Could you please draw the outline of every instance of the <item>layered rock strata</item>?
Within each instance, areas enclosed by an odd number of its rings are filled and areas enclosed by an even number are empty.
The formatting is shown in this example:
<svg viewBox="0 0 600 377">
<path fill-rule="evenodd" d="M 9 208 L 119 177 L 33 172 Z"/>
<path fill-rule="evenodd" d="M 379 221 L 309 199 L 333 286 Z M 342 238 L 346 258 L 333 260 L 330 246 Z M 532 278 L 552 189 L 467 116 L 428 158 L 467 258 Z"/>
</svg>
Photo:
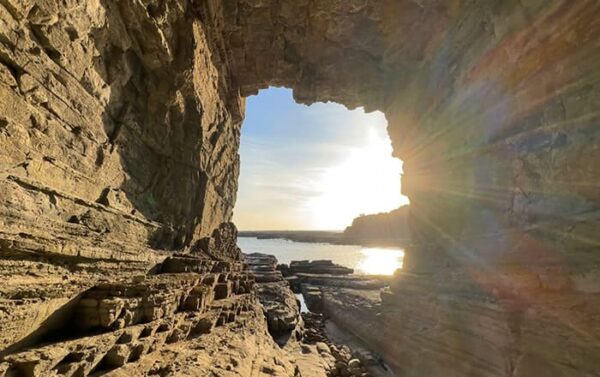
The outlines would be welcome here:
<svg viewBox="0 0 600 377">
<path fill-rule="evenodd" d="M 600 217 L 599 164 L 599 90 L 597 61 L 600 56 L 600 4 L 594 1 L 518 1 L 354 0 L 350 1 L 198 0 L 84 1 L 0 0 L 0 273 L 7 282 L 0 289 L 0 346 L 5 354 L 42 340 L 62 323 L 80 294 L 105 279 L 110 283 L 131 275 L 144 274 L 165 258 L 165 251 L 194 250 L 216 260 L 232 260 L 239 251 L 230 245 L 219 250 L 221 235 L 227 234 L 236 195 L 239 135 L 245 96 L 270 85 L 291 87 L 298 102 L 333 101 L 385 112 L 395 156 L 404 159 L 403 192 L 411 198 L 409 225 L 415 247 L 407 250 L 403 271 L 385 294 L 384 304 L 396 311 L 390 320 L 403 319 L 387 350 L 417 375 L 426 363 L 414 350 L 430 348 L 426 362 L 441 370 L 493 376 L 594 375 L 600 334 L 599 320 L 600 264 L 598 254 Z"/>
<path fill-rule="evenodd" d="M 199 253 L 173 254 L 156 267 L 152 274 L 98 284 L 80 294 L 72 305 L 68 308 L 61 325 L 30 346 L 8 353 L 0 363 L 0 373 L 4 376 L 40 376 L 54 375 L 77 376 L 100 375 L 235 375 L 325 377 L 345 375 L 340 373 L 344 361 L 344 371 L 355 371 L 360 376 L 369 376 L 356 362 L 350 363 L 350 351 L 346 346 L 341 353 L 336 347 L 314 342 L 314 323 L 304 330 L 295 297 L 284 281 L 255 283 L 254 276 L 260 276 L 260 271 L 246 270 L 247 266 L 269 266 L 275 272 L 276 258 L 264 255 L 254 255 L 243 261 L 226 261 L 213 259 Z M 281 336 L 284 332 L 288 334 L 284 342 L 277 345 L 272 337 Z"/>
<path fill-rule="evenodd" d="M 340 340 L 353 345 L 353 349 L 364 352 L 356 352 L 356 356 L 371 370 L 385 376 L 424 375 L 439 376 L 451 375 L 456 368 L 455 366 L 445 365 L 446 370 L 438 369 L 426 369 L 431 366 L 425 360 L 432 355 L 427 347 L 422 346 L 414 352 L 424 359 L 418 364 L 423 364 L 417 373 L 413 372 L 413 366 L 407 367 L 397 355 L 399 346 L 390 329 L 395 329 L 402 317 L 398 312 L 391 314 L 381 302 L 379 295 L 379 290 L 372 290 L 345 288 L 337 288 L 324 285 L 317 287 L 313 286 L 314 298 L 313 306 L 317 308 L 327 318 L 325 332 L 328 337 L 336 340 Z M 393 316 L 398 316 L 393 321 L 389 320 Z"/>
<path fill-rule="evenodd" d="M 299 339 L 301 338 L 302 326 L 302 321 L 300 315 L 300 308 L 296 298 L 290 287 L 289 283 L 285 280 L 280 272 L 276 270 L 277 260 L 274 256 L 257 253 L 246 254 L 244 258 L 256 282 L 256 290 L 258 297 L 266 312 L 269 330 L 276 340 L 283 345 L 291 335 Z"/>
<path fill-rule="evenodd" d="M 304 274 L 299 274 L 287 279 L 294 290 L 300 292 L 307 287 L 318 287 L 323 286 L 330 287 L 334 289 L 339 288 L 345 288 L 363 290 L 371 290 L 378 291 L 383 288 L 388 288 L 393 279 L 393 276 L 384 276 L 380 275 L 374 276 L 357 275 L 341 276 L 324 275 Z"/>
<path fill-rule="evenodd" d="M 403 271 L 384 301 L 398 309 L 392 318 L 404 318 L 385 349 L 411 368 L 408 375 L 419 375 L 432 365 L 439 371 L 478 375 L 511 376 L 596 374 L 594 352 L 600 341 L 599 311 L 600 267 L 597 250 L 600 243 L 596 229 L 600 226 L 598 179 L 599 135 L 597 61 L 600 56 L 600 6 L 597 2 L 543 1 L 440 2 L 410 1 L 297 2 L 243 1 L 221 6 L 211 3 L 207 18 L 223 34 L 226 56 L 231 57 L 232 71 L 244 94 L 272 85 L 293 87 L 296 100 L 303 103 L 332 100 L 351 107 L 360 106 L 385 112 L 395 156 L 404 159 L 403 191 L 411 200 L 409 226 L 414 247 L 407 249 Z M 564 348 L 579 350 L 576 355 L 563 355 Z M 417 351 L 432 348 L 425 359 Z M 488 331 L 482 321 L 498 331 Z M 486 314 L 491 303 L 494 314 Z"/>
<path fill-rule="evenodd" d="M 373 376 L 403 376 L 408 374 L 395 353 L 398 339 L 393 335 L 389 335 L 391 322 L 383 315 L 385 308 L 380 299 L 380 291 L 382 287 L 387 287 L 391 280 L 380 276 L 373 278 L 354 276 L 306 275 L 302 284 L 298 287 L 310 312 L 301 314 L 306 326 L 303 342 L 324 342 L 330 346 L 333 354 L 338 361 L 336 371 L 340 376 L 361 375 L 350 366 L 351 359 L 355 359 Z M 350 344 L 353 352 L 340 360 L 339 350 L 347 349 Z M 440 370 L 428 375 L 444 375 Z M 396 311 L 397 321 L 401 321 L 402 316 Z M 425 352 L 425 348 L 418 348 L 415 353 Z"/>
<path fill-rule="evenodd" d="M 318 351 L 324 354 L 331 354 L 335 359 L 335 365 L 330 372 L 331 376 L 337 377 L 352 376 L 367 377 L 371 376 L 358 358 L 353 358 L 352 352 L 348 346 L 333 343 L 329 340 L 325 331 L 325 322 L 322 315 L 317 313 L 303 313 L 302 316 L 307 326 L 307 330 L 304 336 L 304 341 L 308 343 L 315 344 Z"/>
<path fill-rule="evenodd" d="M 78 375 L 82 376 L 109 371 L 140 360 L 145 354 L 159 351 L 166 345 L 196 338 L 211 332 L 213 328 L 235 322 L 242 326 L 250 319 L 256 322 L 256 300 L 251 276 L 242 271 L 242 263 L 217 261 L 194 255 L 176 255 L 166 259 L 155 275 L 140 276 L 126 280 L 102 283 L 82 293 L 73 305 L 63 324 L 27 350 L 7 355 L 0 367 L 8 376 Z"/>
<path fill-rule="evenodd" d="M 358 360 L 353 358 L 352 350 L 348 346 L 341 344 L 334 344 L 327 336 L 324 330 L 324 322 L 322 316 L 317 313 L 300 313 L 298 303 L 289 285 L 280 272 L 276 270 L 277 260 L 274 256 L 260 253 L 244 254 L 244 259 L 248 266 L 248 270 L 256 282 L 255 286 L 258 298 L 264 309 L 269 331 L 275 340 L 282 348 L 290 350 L 299 367 L 302 376 L 316 376 L 325 375 L 329 377 L 347 377 L 352 376 L 367 377 L 371 376 Z M 293 353 L 300 351 L 300 355 Z"/>
<path fill-rule="evenodd" d="M 330 260 L 318 260 L 314 261 L 292 261 L 289 266 L 286 264 L 281 264 L 277 265 L 277 269 L 289 283 L 292 290 L 297 293 L 302 292 L 308 294 L 304 287 L 311 286 L 323 286 L 344 288 L 377 290 L 388 286 L 393 278 L 385 275 L 356 275 L 352 273 L 353 269 L 342 266 L 334 263 Z"/>
<path fill-rule="evenodd" d="M 239 130 L 243 105 L 239 97 L 232 96 L 226 82 L 226 66 L 213 61 L 208 35 L 188 1 L 150 2 L 81 1 L 3 0 L 0 4 L 0 268 L 3 283 L 0 292 L 0 352 L 15 345 L 29 343 L 60 321 L 60 307 L 71 304 L 78 294 L 102 280 L 115 281 L 126 276 L 144 274 L 167 256 L 162 250 L 194 249 L 223 260 L 235 258 L 236 249 L 219 245 L 220 234 L 235 231 L 228 225 L 219 226 L 230 219 L 236 193 Z"/>
</svg>

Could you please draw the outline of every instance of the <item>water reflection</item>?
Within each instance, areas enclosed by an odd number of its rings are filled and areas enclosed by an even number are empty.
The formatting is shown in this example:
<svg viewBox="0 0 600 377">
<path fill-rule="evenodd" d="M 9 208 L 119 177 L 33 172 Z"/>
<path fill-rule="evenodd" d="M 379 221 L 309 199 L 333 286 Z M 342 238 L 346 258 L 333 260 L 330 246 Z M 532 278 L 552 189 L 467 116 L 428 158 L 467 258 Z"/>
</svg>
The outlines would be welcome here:
<svg viewBox="0 0 600 377">
<path fill-rule="evenodd" d="M 302 243 L 276 239 L 260 239 L 248 237 L 239 237 L 238 244 L 245 253 L 259 252 L 276 256 L 279 263 L 289 264 L 295 260 L 309 260 L 328 259 L 338 264 L 354 269 L 356 274 L 373 274 L 392 275 L 395 270 L 402 267 L 404 252 L 401 248 L 388 248 L 366 247 L 355 245 L 336 245 L 317 243 Z"/>
<path fill-rule="evenodd" d="M 362 257 L 358 262 L 355 267 L 357 273 L 380 275 L 392 275 L 397 268 L 402 268 L 404 253 L 402 250 L 398 249 L 374 248 L 363 248 L 361 251 Z"/>
</svg>

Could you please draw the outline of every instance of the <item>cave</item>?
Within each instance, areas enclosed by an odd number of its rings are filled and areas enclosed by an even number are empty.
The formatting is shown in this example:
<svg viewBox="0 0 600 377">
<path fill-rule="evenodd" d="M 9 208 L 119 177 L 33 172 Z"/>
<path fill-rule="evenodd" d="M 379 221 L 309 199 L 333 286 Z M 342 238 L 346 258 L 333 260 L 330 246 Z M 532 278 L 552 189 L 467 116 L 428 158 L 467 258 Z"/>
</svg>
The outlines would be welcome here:
<svg viewBox="0 0 600 377">
<path fill-rule="evenodd" d="M 0 288 L 0 351 L 28 337 L 54 311 L 102 280 L 117 280 L 147 272 L 169 256 L 192 251 L 225 263 L 240 259 L 231 222 L 239 172 L 239 138 L 246 97 L 271 86 L 290 88 L 297 103 L 331 102 L 385 114 L 395 157 L 404 161 L 403 194 L 410 198 L 409 226 L 414 245 L 406 251 L 403 269 L 380 295 L 388 310 L 386 335 L 364 333 L 400 376 L 596 376 L 600 345 L 600 256 L 600 163 L 600 68 L 600 4 L 594 1 L 334 0 L 194 0 L 90 1 L 0 0 L 0 272 L 4 286 Z"/>
</svg>

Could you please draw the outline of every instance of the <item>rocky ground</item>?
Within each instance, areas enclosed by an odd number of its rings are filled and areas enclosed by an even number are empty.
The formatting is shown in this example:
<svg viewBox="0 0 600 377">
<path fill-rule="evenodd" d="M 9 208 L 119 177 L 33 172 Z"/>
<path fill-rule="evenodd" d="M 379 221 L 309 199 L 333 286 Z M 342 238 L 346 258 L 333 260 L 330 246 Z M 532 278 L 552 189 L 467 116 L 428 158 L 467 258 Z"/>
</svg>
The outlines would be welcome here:
<svg viewBox="0 0 600 377">
<path fill-rule="evenodd" d="M 600 163 L 599 1 L 494 1 L 376 0 L 346 1 L 200 0 L 0 0 L 0 358 L 0 374 L 29 376 L 114 374 L 245 375 L 327 375 L 335 364 L 312 344 L 287 350 L 274 342 L 243 266 L 231 222 L 239 177 L 239 144 L 246 97 L 270 86 L 293 88 L 295 101 L 306 104 L 327 101 L 384 112 L 394 156 L 403 159 L 402 193 L 410 198 L 409 228 L 413 247 L 407 247 L 402 270 L 381 293 L 381 302 L 364 298 L 365 289 L 327 285 L 324 279 L 305 288 L 321 301 L 324 313 L 352 331 L 403 377 L 441 376 L 460 377 L 600 376 L 600 253 Z M 183 270 L 161 269 L 168 256 L 183 266 Z M 193 343 L 208 350 L 189 353 Z M 244 357 L 228 360 L 229 350 Z M 151 368 L 139 361 L 153 359 Z"/>
<path fill-rule="evenodd" d="M 276 270 L 277 261 L 275 257 L 269 255 L 259 254 L 250 254 L 245 256 L 245 260 L 248 264 L 250 270 L 257 280 L 256 291 L 259 299 L 265 311 L 269 330 L 278 343 L 283 346 L 292 335 L 299 340 L 301 338 L 302 322 L 300 315 L 300 309 L 295 296 L 290 288 L 289 283 L 285 280 L 280 272 Z"/>
<path fill-rule="evenodd" d="M 256 253 L 245 255 L 245 260 L 256 280 L 256 290 L 259 300 L 263 306 L 267 320 L 269 332 L 280 346 L 297 353 L 298 347 L 301 355 L 294 355 L 300 371 L 304 370 L 307 376 L 322 375 L 322 368 L 328 376 L 336 376 L 347 377 L 351 376 L 364 377 L 371 375 L 364 367 L 359 359 L 355 358 L 351 350 L 348 346 L 331 341 L 325 331 L 325 321 L 321 313 L 300 313 L 300 307 L 289 283 L 280 271 L 282 266 L 277 264 L 277 260 L 274 256 Z M 293 263 L 292 266 L 307 265 L 314 267 L 320 265 L 327 266 L 333 271 L 339 271 L 344 268 L 327 261 L 320 261 L 315 264 L 305 262 Z M 315 367 L 322 364 L 323 368 Z"/>
<path fill-rule="evenodd" d="M 357 326 L 362 329 L 368 326 L 374 337 L 379 337 L 385 342 L 386 337 L 382 336 L 388 327 L 384 324 L 375 320 L 381 316 L 382 304 L 379 292 L 389 285 L 393 277 L 380 275 L 374 276 L 352 274 L 353 270 L 333 263 L 327 259 L 316 261 L 293 261 L 289 265 L 278 265 L 277 269 L 282 272 L 294 292 L 301 293 L 310 312 L 302 314 L 306 327 L 304 342 L 322 342 L 328 345 L 334 355 L 343 350 L 351 351 L 352 358 L 338 359 L 336 366 L 336 374 L 342 376 L 361 376 L 354 366 L 360 365 L 362 372 L 374 376 L 394 376 L 394 373 L 386 363 L 377 347 L 372 347 L 362 332 L 354 331 Z M 349 315 L 353 320 L 348 320 Z"/>
<path fill-rule="evenodd" d="M 328 339 L 322 317 L 317 314 L 300 315 L 299 305 L 288 283 L 276 268 L 277 262 L 274 257 L 254 254 L 244 257 L 239 261 L 218 261 L 193 253 L 169 256 L 150 273 L 110 282 L 102 282 L 81 293 L 65 311 L 64 318 L 57 328 L 47 332 L 30 345 L 25 345 L 5 355 L 0 363 L 0 375 L 9 377 L 60 376 L 285 376 L 305 377 L 350 376 L 366 377 L 370 375 L 349 348 Z"/>
</svg>

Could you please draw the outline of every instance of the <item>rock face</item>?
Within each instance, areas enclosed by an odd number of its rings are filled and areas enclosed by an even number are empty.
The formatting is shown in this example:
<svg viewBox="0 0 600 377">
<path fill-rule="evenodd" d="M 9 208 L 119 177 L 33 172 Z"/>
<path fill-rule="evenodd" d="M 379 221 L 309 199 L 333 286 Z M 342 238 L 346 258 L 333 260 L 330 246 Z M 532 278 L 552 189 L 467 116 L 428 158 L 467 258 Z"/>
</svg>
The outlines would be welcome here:
<svg viewBox="0 0 600 377">
<path fill-rule="evenodd" d="M 229 238 L 236 231 L 228 223 L 235 203 L 240 125 L 243 117 L 244 97 L 270 85 L 291 87 L 298 102 L 332 101 L 386 113 L 395 156 L 404 159 L 403 191 L 411 200 L 409 223 L 414 248 L 407 250 L 402 272 L 383 297 L 399 324 L 385 350 L 400 361 L 407 376 L 428 374 L 431 369 L 478 376 L 595 375 L 600 334 L 600 258 L 598 254 L 600 217 L 600 150 L 598 61 L 600 57 L 600 4 L 595 1 L 521 1 L 353 0 L 349 1 L 199 0 L 84 1 L 0 0 L 0 275 L 0 346 L 3 351 L 34 343 L 62 324 L 60 308 L 68 313 L 77 295 L 94 286 L 152 270 L 171 251 L 191 251 L 214 261 L 235 262 L 239 251 Z M 102 310 L 101 323 L 111 322 L 121 304 Z M 108 359 L 119 364 L 128 352 L 119 346 Z M 219 296 L 230 291 L 221 285 Z"/>
<path fill-rule="evenodd" d="M 207 240 L 218 244 L 220 237 L 212 232 L 230 219 L 235 198 L 238 169 L 238 141 L 243 102 L 227 85 L 227 66 L 214 61 L 205 29 L 188 1 L 149 2 L 81 1 L 6 0 L 0 2 L 0 265 L 3 282 L 0 298 L 0 350 L 21 340 L 78 293 L 94 285 L 99 278 L 116 279 L 124 275 L 143 274 L 165 257 L 160 250 L 202 249 L 211 254 Z M 236 250 L 224 248 L 218 257 L 231 258 Z"/>
<path fill-rule="evenodd" d="M 209 333 L 216 327 L 235 322 L 242 326 L 248 321 L 257 322 L 253 287 L 254 281 L 248 273 L 242 271 L 242 264 L 238 262 L 215 261 L 196 254 L 170 256 L 157 270 L 157 274 L 101 283 L 79 295 L 70 308 L 61 327 L 46 335 L 41 342 L 25 351 L 9 354 L 0 365 L 7 375 L 40 376 L 54 374 L 83 376 L 96 373 L 103 373 L 137 361 L 148 353 L 158 352 L 169 344 L 188 341 Z"/>
<path fill-rule="evenodd" d="M 224 84 L 226 66 L 214 64 L 205 32 L 187 1 L 170 1 L 169 5 L 151 2 L 134 4 L 105 1 L 86 2 L 68 1 L 66 5 L 56 5 L 53 1 L 2 1 L 2 49 L 0 54 L 2 86 L 2 198 L 3 236 L 14 248 L 91 257 L 136 257 L 143 248 L 177 249 L 191 244 L 198 238 L 209 236 L 214 228 L 229 218 L 235 201 L 238 160 L 237 153 L 241 115 L 241 101 L 232 98 Z M 116 255 L 102 254 L 103 247 Z"/>
<path fill-rule="evenodd" d="M 408 227 L 409 206 L 407 205 L 389 212 L 360 216 L 354 219 L 351 225 L 344 230 L 344 238 L 349 239 L 357 240 L 364 244 L 396 244 L 405 245 L 409 243 L 410 237 Z"/>
<path fill-rule="evenodd" d="M 244 255 L 245 260 L 248 265 L 249 269 L 257 283 L 256 290 L 258 297 L 266 312 L 269 331 L 280 344 L 284 345 L 292 334 L 293 330 L 300 338 L 300 331 L 299 324 L 301 326 L 300 309 L 295 296 L 290 288 L 289 283 L 285 280 L 280 272 L 276 271 L 277 259 L 271 255 L 256 253 Z"/>
<path fill-rule="evenodd" d="M 438 374 L 508 376 L 593 374 L 599 345 L 600 275 L 598 254 L 600 217 L 599 164 L 599 148 L 597 64 L 600 54 L 599 4 L 595 2 L 543 1 L 441 2 L 433 1 L 304 1 L 288 2 L 246 1 L 211 7 L 215 28 L 221 27 L 235 77 L 244 95 L 270 85 L 293 87 L 296 100 L 305 103 L 330 100 L 352 107 L 360 105 L 385 112 L 395 155 L 404 160 L 403 192 L 411 199 L 409 222 L 412 241 L 418 245 L 406 251 L 405 270 L 384 296 L 399 329 L 389 336 L 386 352 L 403 366 L 401 371 L 409 376 Z M 561 352 L 567 347 L 577 350 L 572 356 Z"/>
<path fill-rule="evenodd" d="M 592 230 L 598 225 L 598 189 L 583 182 L 595 182 L 600 174 L 592 161 L 598 159 L 598 130 L 594 111 L 598 97 L 594 79 L 597 70 L 593 62 L 598 55 L 597 37 L 600 32 L 594 16 L 599 12 L 599 4 L 585 2 L 574 6 L 568 1 L 537 2 L 495 1 L 491 3 L 408 1 L 295 2 L 245 1 L 214 4 L 208 9 L 214 28 L 221 27 L 234 78 L 245 95 L 272 84 L 291 87 L 298 102 L 336 101 L 351 107 L 358 106 L 385 111 L 395 155 L 404 160 L 403 190 L 411 199 L 410 222 L 414 240 L 427 246 L 409 256 L 416 268 L 427 269 L 431 265 L 461 264 L 467 250 L 483 249 L 477 253 L 494 264 L 552 264 L 553 256 L 542 258 L 536 241 L 554 243 L 557 254 L 586 265 L 599 238 Z M 538 21 L 532 29 L 530 20 Z"/>
</svg>

